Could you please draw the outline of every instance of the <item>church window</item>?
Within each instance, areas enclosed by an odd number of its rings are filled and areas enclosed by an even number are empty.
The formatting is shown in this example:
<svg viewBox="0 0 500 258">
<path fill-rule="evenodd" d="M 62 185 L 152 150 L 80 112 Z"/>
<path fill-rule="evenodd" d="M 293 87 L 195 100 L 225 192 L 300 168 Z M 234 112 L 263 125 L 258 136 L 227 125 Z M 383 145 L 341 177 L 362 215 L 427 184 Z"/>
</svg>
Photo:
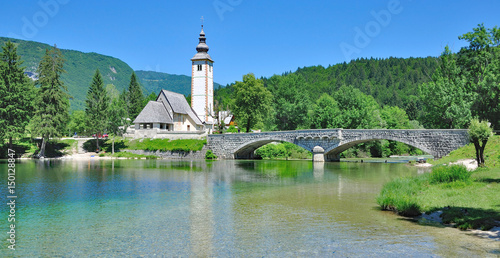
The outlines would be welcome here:
<svg viewBox="0 0 500 258">
<path fill-rule="evenodd" d="M 202 71 L 202 66 L 200 63 L 198 66 L 197 64 L 197 69 L 198 71 Z"/>
</svg>

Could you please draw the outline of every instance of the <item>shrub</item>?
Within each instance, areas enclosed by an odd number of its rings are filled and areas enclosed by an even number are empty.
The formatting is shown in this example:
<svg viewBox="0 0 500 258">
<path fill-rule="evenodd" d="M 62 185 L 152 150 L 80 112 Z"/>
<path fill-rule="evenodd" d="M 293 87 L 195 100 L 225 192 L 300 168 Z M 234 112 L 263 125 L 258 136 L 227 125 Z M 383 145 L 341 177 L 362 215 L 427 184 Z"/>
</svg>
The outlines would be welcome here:
<svg viewBox="0 0 500 258">
<path fill-rule="evenodd" d="M 385 210 L 391 210 L 403 216 L 417 216 L 421 214 L 421 209 L 417 201 L 417 195 L 422 188 L 423 183 L 425 179 L 422 177 L 415 177 L 413 178 L 399 178 L 384 185 L 384 186 L 380 194 L 377 198 L 377 203 Z"/>
<path fill-rule="evenodd" d="M 255 154 L 263 158 L 285 158 L 287 153 L 287 151 L 283 144 L 268 144 L 258 148 L 255 152 Z"/>
<path fill-rule="evenodd" d="M 459 181 L 464 182 L 469 182 L 472 172 L 467 171 L 466 167 L 461 165 L 451 165 L 449 166 L 440 166 L 433 168 L 429 178 L 429 183 L 433 184 L 440 183 L 447 183 Z"/>
<path fill-rule="evenodd" d="M 238 133 L 238 130 L 234 125 L 230 125 L 226 132 L 231 133 Z"/>
<path fill-rule="evenodd" d="M 207 150 L 206 154 L 205 155 L 205 159 L 210 160 L 216 159 L 218 158 L 211 150 Z"/>
</svg>

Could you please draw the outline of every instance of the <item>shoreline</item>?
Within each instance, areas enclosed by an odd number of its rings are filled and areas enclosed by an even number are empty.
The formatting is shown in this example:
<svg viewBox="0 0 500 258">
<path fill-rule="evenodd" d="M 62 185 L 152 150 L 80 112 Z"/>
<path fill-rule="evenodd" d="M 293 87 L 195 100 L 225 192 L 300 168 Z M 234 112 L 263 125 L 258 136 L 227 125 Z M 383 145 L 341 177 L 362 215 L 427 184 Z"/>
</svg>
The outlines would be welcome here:
<svg viewBox="0 0 500 258">
<path fill-rule="evenodd" d="M 453 224 L 447 224 L 443 223 L 440 216 L 443 212 L 441 209 L 430 214 L 422 213 L 422 215 L 415 217 L 415 221 L 423 225 L 433 224 L 437 224 L 442 225 L 446 227 L 450 227 L 455 228 L 454 226 Z M 488 230 L 473 229 L 461 230 L 470 233 L 470 235 L 482 238 L 496 241 L 500 241 L 500 226 L 496 226 Z M 457 230 L 461 229 L 456 228 Z"/>
</svg>

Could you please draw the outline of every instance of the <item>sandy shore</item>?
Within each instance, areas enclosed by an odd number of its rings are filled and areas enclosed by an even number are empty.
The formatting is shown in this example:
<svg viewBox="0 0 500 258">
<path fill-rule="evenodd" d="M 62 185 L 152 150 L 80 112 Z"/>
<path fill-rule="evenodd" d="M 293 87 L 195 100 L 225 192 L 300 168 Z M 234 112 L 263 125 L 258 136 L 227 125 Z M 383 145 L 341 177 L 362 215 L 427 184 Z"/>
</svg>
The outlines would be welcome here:
<svg viewBox="0 0 500 258">
<path fill-rule="evenodd" d="M 447 164 L 450 165 L 455 165 L 453 164 L 462 165 L 466 167 L 468 171 L 472 171 L 478 168 L 477 161 L 474 159 L 463 159 L 452 163 Z M 415 166 L 418 167 L 431 167 L 434 165 L 427 163 L 416 163 Z"/>
</svg>

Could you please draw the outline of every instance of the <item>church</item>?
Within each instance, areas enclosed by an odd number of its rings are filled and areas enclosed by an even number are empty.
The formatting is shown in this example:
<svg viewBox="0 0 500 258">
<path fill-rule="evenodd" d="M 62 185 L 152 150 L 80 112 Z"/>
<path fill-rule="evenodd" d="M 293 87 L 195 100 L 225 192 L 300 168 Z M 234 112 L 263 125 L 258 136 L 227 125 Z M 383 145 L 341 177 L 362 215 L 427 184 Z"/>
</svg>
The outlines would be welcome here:
<svg viewBox="0 0 500 258">
<path fill-rule="evenodd" d="M 132 130 L 127 130 L 126 136 L 130 136 L 136 138 L 167 138 L 171 139 L 188 138 L 201 138 L 207 135 L 213 128 L 214 121 L 213 116 L 213 61 L 208 53 L 209 49 L 206 43 L 206 39 L 202 24 L 199 40 L 199 43 L 196 48 L 197 52 L 191 59 L 192 64 L 191 85 L 191 106 L 182 94 L 164 90 L 159 93 L 155 101 L 149 101 L 133 122 L 134 125 Z"/>
</svg>

